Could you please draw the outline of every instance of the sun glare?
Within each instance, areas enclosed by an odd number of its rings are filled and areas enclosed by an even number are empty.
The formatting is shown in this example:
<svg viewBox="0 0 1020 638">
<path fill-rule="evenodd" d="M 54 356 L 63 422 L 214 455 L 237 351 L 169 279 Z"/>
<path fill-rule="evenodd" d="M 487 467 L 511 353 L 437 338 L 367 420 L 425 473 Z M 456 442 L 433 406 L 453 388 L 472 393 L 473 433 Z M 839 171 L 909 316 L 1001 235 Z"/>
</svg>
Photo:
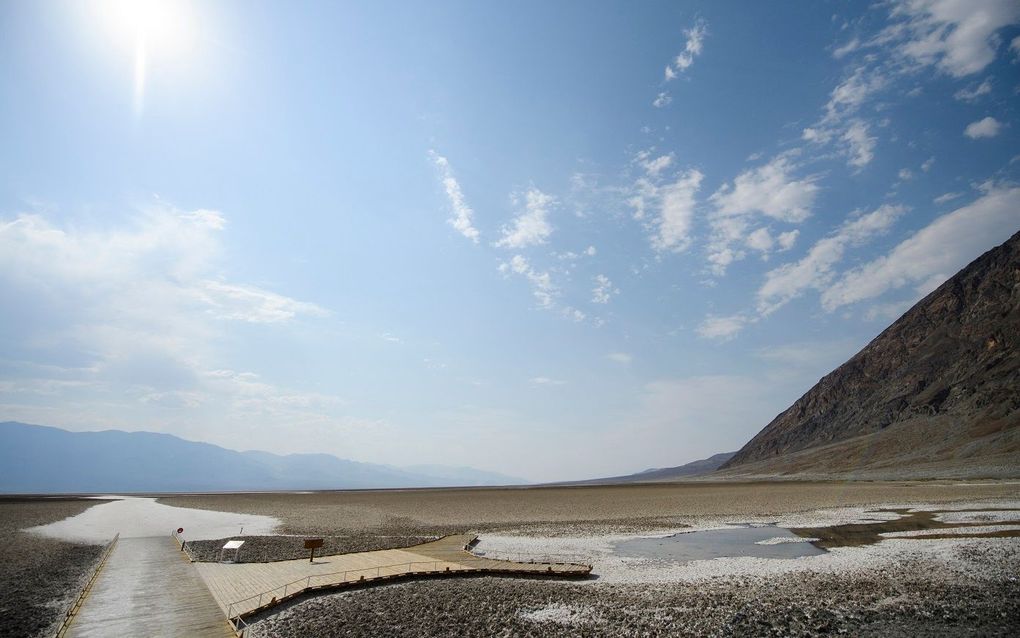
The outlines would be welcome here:
<svg viewBox="0 0 1020 638">
<path fill-rule="evenodd" d="M 132 51 L 134 58 L 133 98 L 136 117 L 140 116 L 144 106 L 145 87 L 152 60 L 178 58 L 187 54 L 194 44 L 195 27 L 190 2 L 183 0 L 99 0 L 96 4 L 110 35 Z"/>
</svg>

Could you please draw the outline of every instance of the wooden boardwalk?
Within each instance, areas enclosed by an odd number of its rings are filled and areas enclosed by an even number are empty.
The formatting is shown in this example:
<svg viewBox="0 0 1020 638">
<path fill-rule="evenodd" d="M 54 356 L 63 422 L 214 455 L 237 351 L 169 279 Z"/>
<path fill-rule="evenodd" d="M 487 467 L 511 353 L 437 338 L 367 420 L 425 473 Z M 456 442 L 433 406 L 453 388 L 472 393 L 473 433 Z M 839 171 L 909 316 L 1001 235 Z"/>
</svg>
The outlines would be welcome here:
<svg viewBox="0 0 1020 638">
<path fill-rule="evenodd" d="M 529 575 L 553 577 L 587 577 L 592 567 L 578 564 L 526 563 L 488 559 L 473 555 L 465 549 L 476 538 L 471 535 L 453 535 L 436 541 L 398 550 L 384 550 L 319 557 L 313 562 L 304 559 L 264 563 L 195 563 L 197 570 L 225 615 L 230 619 L 244 618 L 310 591 L 320 591 L 367 585 L 412 577 L 439 577 L 483 573 L 524 576 Z"/>
<path fill-rule="evenodd" d="M 235 635 L 223 614 L 195 569 L 172 540 L 166 537 L 151 538 L 122 538 L 118 542 L 81 608 L 71 623 L 67 637 L 162 637 L 231 638 Z"/>
</svg>

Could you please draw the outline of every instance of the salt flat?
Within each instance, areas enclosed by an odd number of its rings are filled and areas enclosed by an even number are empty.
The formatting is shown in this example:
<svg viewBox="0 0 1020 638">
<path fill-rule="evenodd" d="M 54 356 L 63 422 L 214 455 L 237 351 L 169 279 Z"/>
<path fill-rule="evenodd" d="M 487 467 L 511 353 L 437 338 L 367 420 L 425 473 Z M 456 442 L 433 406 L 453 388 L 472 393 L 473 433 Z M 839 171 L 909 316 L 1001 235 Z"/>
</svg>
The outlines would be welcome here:
<svg viewBox="0 0 1020 638">
<path fill-rule="evenodd" d="M 108 496 L 112 501 L 94 506 L 81 513 L 59 521 L 26 529 L 25 531 L 60 540 L 88 543 L 104 543 L 119 533 L 122 538 L 134 538 L 168 536 L 172 530 L 184 527 L 184 538 L 190 540 L 221 538 L 241 533 L 260 534 L 272 533 L 280 523 L 275 517 L 251 514 L 243 514 L 169 506 L 157 502 L 155 498 L 120 496 Z"/>
</svg>

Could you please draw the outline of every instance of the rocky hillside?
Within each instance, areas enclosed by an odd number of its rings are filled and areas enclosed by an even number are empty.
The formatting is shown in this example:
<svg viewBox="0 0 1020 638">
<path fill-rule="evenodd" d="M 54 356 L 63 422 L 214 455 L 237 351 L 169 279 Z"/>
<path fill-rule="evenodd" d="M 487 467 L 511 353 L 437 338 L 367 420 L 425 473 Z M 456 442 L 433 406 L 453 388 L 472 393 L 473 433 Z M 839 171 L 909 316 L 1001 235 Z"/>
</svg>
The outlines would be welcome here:
<svg viewBox="0 0 1020 638">
<path fill-rule="evenodd" d="M 736 472 L 807 474 L 855 472 L 902 476 L 999 476 L 1020 474 L 1020 355 L 1017 350 L 1020 333 L 1020 232 L 1003 244 L 985 253 L 909 310 L 854 357 L 829 374 L 755 436 L 722 469 Z"/>
</svg>

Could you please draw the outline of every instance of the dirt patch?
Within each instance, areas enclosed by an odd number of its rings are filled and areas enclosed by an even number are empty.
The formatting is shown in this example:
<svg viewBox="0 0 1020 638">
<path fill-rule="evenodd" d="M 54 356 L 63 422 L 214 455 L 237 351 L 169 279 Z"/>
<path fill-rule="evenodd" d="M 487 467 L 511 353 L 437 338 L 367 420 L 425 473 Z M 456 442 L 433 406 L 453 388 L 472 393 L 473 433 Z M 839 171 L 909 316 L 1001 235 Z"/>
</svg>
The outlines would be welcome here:
<svg viewBox="0 0 1020 638">
<path fill-rule="evenodd" d="M 229 540 L 245 540 L 238 563 L 258 563 L 307 558 L 310 550 L 304 548 L 304 540 L 309 536 L 236 536 L 214 540 L 188 541 L 186 545 L 189 554 L 195 562 L 219 562 L 222 546 Z M 435 540 L 436 536 L 382 536 L 361 534 L 346 536 L 318 536 L 324 540 L 323 547 L 315 551 L 316 557 L 358 552 L 403 548 Z M 229 551 L 227 557 L 233 560 L 234 552 Z"/>
<path fill-rule="evenodd" d="M 0 535 L 4 540 L 0 549 L 0 636 L 51 636 L 67 608 L 83 585 L 99 557 L 103 546 L 72 543 L 42 537 L 20 531 L 24 528 L 53 522 L 79 513 L 102 502 L 92 499 L 60 498 L 0 497 Z"/>
<path fill-rule="evenodd" d="M 804 538 L 814 538 L 811 544 L 823 549 L 869 545 L 884 540 L 894 540 L 883 537 L 884 533 L 949 529 L 972 527 L 988 527 L 988 522 L 945 522 L 937 519 L 938 515 L 951 512 L 947 510 L 913 511 L 906 509 L 878 509 L 869 513 L 896 513 L 900 518 L 875 522 L 838 525 L 826 527 L 805 527 L 791 528 L 790 531 Z M 1009 530 L 995 532 L 966 535 L 928 535 L 911 537 L 926 539 L 972 537 L 1011 537 L 1020 536 L 1020 532 Z M 996 523 L 998 525 L 1020 525 L 1020 510 L 983 510 L 950 510 L 959 512 L 1016 511 L 1018 520 L 1007 520 Z"/>
</svg>

